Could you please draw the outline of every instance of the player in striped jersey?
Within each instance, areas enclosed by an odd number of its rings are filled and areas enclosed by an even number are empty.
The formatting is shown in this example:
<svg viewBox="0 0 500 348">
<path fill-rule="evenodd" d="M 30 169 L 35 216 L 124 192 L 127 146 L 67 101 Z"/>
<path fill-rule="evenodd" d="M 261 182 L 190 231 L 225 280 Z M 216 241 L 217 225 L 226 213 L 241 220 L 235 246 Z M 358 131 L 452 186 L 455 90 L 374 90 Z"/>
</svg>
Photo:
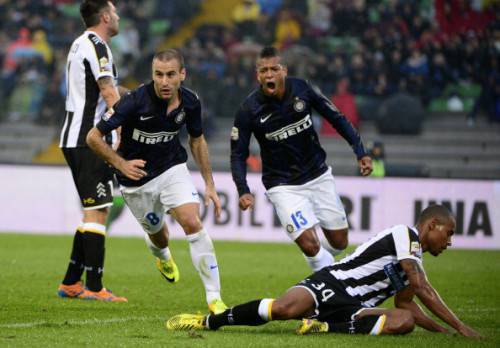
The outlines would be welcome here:
<svg viewBox="0 0 500 348">
<path fill-rule="evenodd" d="M 112 37 L 118 34 L 119 17 L 112 1 L 98 0 L 84 0 L 80 7 L 80 13 L 86 27 L 86 31 L 74 41 L 68 54 L 66 69 L 67 86 L 66 115 L 60 138 L 60 146 L 71 171 L 83 208 L 83 221 L 78 227 L 74 237 L 70 260 L 65 277 L 58 290 L 59 296 L 64 297 L 121 302 L 127 302 L 126 298 L 115 296 L 103 286 L 102 282 L 105 248 L 106 218 L 113 199 L 112 188 L 112 170 L 87 147 L 85 140 L 87 133 L 100 119 L 107 109 L 112 107 L 120 98 L 115 82 L 117 75 L 111 51 L 108 45 Z M 86 269 L 85 289 L 80 279 Z M 115 134 L 106 140 L 112 143 L 112 138 L 116 138 Z"/>
<path fill-rule="evenodd" d="M 478 337 L 478 333 L 459 320 L 453 312 L 449 309 L 429 282 L 422 267 L 422 252 L 428 252 L 436 257 L 450 245 L 455 226 L 455 219 L 448 209 L 440 205 L 427 207 L 420 215 L 414 228 L 401 225 L 397 225 L 383 231 L 357 248 L 352 254 L 332 265 L 326 267 L 303 280 L 278 299 L 265 299 L 257 300 L 233 307 L 218 315 L 198 315 L 182 314 L 167 320 L 167 328 L 172 330 L 191 329 L 209 329 L 214 330 L 227 325 L 261 325 L 273 320 L 304 319 L 297 332 L 303 334 L 318 332 L 356 333 L 367 334 L 403 334 L 411 332 L 416 325 L 433 332 L 449 332 L 446 328 L 427 315 L 413 299 L 414 295 L 433 313 L 463 336 Z M 394 294 L 395 308 L 389 309 L 375 307 Z"/>
</svg>

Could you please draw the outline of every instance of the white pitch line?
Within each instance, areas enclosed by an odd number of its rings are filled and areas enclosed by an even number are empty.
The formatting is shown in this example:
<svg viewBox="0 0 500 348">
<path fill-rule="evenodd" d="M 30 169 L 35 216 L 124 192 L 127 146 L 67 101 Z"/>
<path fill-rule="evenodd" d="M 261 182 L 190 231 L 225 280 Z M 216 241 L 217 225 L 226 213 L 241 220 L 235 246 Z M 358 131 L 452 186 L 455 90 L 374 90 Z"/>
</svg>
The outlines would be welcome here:
<svg viewBox="0 0 500 348">
<path fill-rule="evenodd" d="M 118 323 L 134 321 L 150 321 L 163 320 L 167 318 L 155 317 L 130 317 L 120 318 L 100 319 L 96 318 L 83 320 L 69 320 L 61 322 L 41 321 L 34 322 L 22 323 L 0 324 L 0 328 L 29 328 L 46 325 L 53 326 L 78 325 L 84 325 L 107 324 Z"/>
</svg>

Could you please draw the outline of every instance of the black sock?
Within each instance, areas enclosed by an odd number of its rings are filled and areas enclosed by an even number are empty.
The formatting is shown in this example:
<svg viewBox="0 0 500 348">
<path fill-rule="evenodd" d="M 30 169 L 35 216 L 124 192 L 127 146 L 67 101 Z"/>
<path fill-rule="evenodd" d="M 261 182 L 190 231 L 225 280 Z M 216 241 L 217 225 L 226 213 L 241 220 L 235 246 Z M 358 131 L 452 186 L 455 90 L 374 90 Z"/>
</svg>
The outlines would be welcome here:
<svg viewBox="0 0 500 348">
<path fill-rule="evenodd" d="M 238 305 L 232 308 L 228 309 L 222 313 L 217 315 L 209 315 L 207 320 L 208 325 L 211 330 L 216 330 L 221 327 L 227 325 L 241 325 L 256 326 L 268 323 L 259 316 L 258 310 L 261 300 L 255 300 L 244 304 Z"/>
<path fill-rule="evenodd" d="M 74 236 L 71 254 L 70 259 L 66 273 L 62 283 L 65 285 L 72 285 L 80 281 L 84 270 L 84 265 L 85 261 L 84 256 L 83 233 L 77 230 Z"/>
<path fill-rule="evenodd" d="M 89 290 L 97 292 L 101 290 L 103 286 L 102 283 L 103 269 L 105 249 L 105 236 L 101 234 L 85 231 L 84 236 L 85 264 L 86 274 L 86 285 Z"/>
<path fill-rule="evenodd" d="M 343 333 L 356 334 L 369 334 L 377 322 L 381 315 L 368 315 L 370 316 L 365 316 L 360 319 L 348 322 L 338 323 L 328 322 L 329 328 L 329 332 Z"/>
</svg>

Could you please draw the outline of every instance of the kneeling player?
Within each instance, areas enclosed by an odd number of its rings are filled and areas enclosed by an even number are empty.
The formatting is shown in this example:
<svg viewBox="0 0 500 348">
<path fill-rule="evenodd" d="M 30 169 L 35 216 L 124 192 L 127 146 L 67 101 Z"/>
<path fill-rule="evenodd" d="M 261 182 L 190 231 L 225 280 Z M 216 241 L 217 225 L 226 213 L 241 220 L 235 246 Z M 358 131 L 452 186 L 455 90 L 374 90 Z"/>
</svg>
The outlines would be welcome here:
<svg viewBox="0 0 500 348">
<path fill-rule="evenodd" d="M 414 228 L 398 225 L 385 230 L 357 248 L 353 253 L 333 265 L 324 268 L 300 282 L 278 299 L 265 299 L 257 300 L 233 307 L 218 315 L 199 315 L 183 314 L 172 317 L 166 323 L 167 328 L 173 330 L 198 329 L 209 329 L 214 330 L 227 325 L 261 325 L 273 320 L 305 319 L 297 330 L 298 334 L 325 332 L 374 334 L 405 334 L 411 332 L 416 325 L 435 332 L 448 332 L 447 328 L 443 327 L 427 315 L 413 299 L 415 295 L 433 313 L 464 336 L 479 337 L 478 333 L 459 320 L 443 301 L 427 279 L 422 266 L 422 252 L 428 251 L 436 257 L 451 244 L 451 237 L 455 228 L 455 219 L 444 206 L 435 205 L 427 208 L 422 212 Z M 374 308 L 385 300 L 395 294 L 395 309 Z"/>
</svg>

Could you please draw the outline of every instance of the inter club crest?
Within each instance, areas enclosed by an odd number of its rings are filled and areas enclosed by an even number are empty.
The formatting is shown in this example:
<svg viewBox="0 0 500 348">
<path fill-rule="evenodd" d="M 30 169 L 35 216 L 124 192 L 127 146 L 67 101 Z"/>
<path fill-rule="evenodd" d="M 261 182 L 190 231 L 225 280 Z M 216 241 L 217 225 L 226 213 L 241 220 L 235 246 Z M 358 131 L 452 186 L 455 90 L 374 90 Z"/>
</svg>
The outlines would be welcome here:
<svg viewBox="0 0 500 348">
<path fill-rule="evenodd" d="M 305 108 L 306 105 L 305 102 L 297 97 L 296 96 L 293 106 L 294 110 L 298 112 L 302 112 Z"/>
<path fill-rule="evenodd" d="M 181 111 L 176 115 L 175 119 L 174 119 L 177 124 L 181 124 L 184 120 L 186 116 L 185 112 L 183 110 Z"/>
</svg>

